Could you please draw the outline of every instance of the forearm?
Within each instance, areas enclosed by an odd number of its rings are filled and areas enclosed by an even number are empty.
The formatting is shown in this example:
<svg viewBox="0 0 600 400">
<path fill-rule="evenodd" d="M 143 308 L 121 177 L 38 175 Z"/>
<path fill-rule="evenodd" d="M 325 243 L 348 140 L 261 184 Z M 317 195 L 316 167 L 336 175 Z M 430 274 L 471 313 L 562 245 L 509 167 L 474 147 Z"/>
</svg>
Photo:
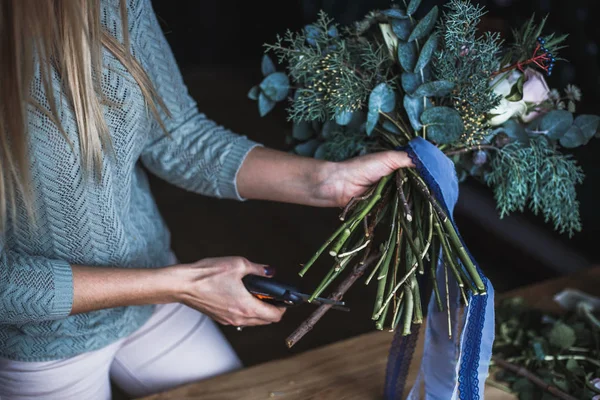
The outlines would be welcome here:
<svg viewBox="0 0 600 400">
<path fill-rule="evenodd" d="M 176 301 L 175 291 L 178 287 L 175 268 L 139 269 L 92 267 L 74 265 L 72 269 L 73 275 L 73 302 L 71 314 L 75 314 L 115 307 L 135 305 L 158 304 Z"/>
<path fill-rule="evenodd" d="M 333 163 L 312 158 L 304 157 L 268 148 L 256 147 L 247 156 L 238 174 L 237 181 L 238 190 L 241 196 L 248 199 L 266 200 L 322 207 L 332 206 L 332 198 L 323 192 L 323 181 L 326 177 L 326 171 Z"/>
</svg>

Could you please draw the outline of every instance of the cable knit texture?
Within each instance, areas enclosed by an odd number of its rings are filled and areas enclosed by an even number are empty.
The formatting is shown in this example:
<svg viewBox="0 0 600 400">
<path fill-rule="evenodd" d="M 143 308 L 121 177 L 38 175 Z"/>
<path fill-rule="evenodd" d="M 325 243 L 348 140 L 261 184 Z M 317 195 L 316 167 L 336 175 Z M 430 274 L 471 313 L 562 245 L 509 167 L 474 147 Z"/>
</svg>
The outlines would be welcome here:
<svg viewBox="0 0 600 400">
<path fill-rule="evenodd" d="M 41 111 L 29 107 L 29 144 L 36 217 L 35 223 L 30 221 L 21 202 L 17 203 L 15 224 L 9 223 L 0 240 L 0 357 L 23 361 L 40 361 L 64 358 L 100 348 L 131 333 L 143 324 L 152 312 L 153 306 L 122 307 L 69 316 L 73 299 L 72 265 L 108 266 L 146 268 L 166 266 L 171 258 L 169 233 L 152 196 L 142 164 L 153 173 L 181 188 L 209 196 L 241 200 L 235 184 L 236 175 L 247 153 L 258 144 L 219 126 L 198 111 L 195 102 L 188 93 L 170 48 L 157 21 L 150 0 L 128 0 L 128 12 L 132 54 L 146 70 L 172 116 L 164 120 L 170 136 L 165 135 L 149 111 L 139 88 L 127 70 L 108 51 L 104 51 L 102 89 L 109 101 L 103 110 L 112 136 L 114 155 L 104 157 L 101 182 L 85 179 L 80 163 L 77 129 L 72 111 L 61 93 L 58 75 L 53 78 L 54 93 L 60 100 L 61 121 L 74 146 L 74 152 L 56 127 Z M 122 35 L 118 0 L 103 0 L 101 17 L 103 27 L 120 40 Z M 32 95 L 45 108 L 48 104 L 38 74 L 32 84 Z"/>
</svg>

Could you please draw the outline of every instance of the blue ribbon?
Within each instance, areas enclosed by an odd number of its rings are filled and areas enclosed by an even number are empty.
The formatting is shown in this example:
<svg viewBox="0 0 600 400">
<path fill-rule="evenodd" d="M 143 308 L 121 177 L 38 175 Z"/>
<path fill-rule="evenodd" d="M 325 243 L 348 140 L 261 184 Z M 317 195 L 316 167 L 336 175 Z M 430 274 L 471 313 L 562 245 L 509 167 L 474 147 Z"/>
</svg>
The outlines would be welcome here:
<svg viewBox="0 0 600 400">
<path fill-rule="evenodd" d="M 449 290 L 451 323 L 453 330 L 452 339 L 449 339 L 447 310 L 439 311 L 433 297 L 429 301 L 425 332 L 425 345 L 419 375 L 407 399 L 420 399 L 421 384 L 424 384 L 425 400 L 449 400 L 453 399 L 472 400 L 484 398 L 485 381 L 488 375 L 494 337 L 494 290 L 492 284 L 484 275 L 467 249 L 469 256 L 475 265 L 486 288 L 487 295 L 470 295 L 463 325 L 459 322 L 460 296 L 458 285 L 453 276 L 449 274 Z M 453 162 L 434 145 L 420 137 L 411 140 L 407 146 L 401 149 L 407 152 L 415 165 L 416 169 L 450 219 L 454 227 L 458 232 L 452 216 L 458 197 L 458 180 Z M 385 388 L 385 400 L 401 400 L 407 375 L 418 334 L 418 327 L 413 325 L 412 335 L 402 336 L 402 331 L 396 331 L 388 359 Z M 438 261 L 437 274 L 438 285 L 442 299 L 446 298 L 444 268 L 442 263 Z M 459 234 L 463 247 L 467 248 Z"/>
</svg>

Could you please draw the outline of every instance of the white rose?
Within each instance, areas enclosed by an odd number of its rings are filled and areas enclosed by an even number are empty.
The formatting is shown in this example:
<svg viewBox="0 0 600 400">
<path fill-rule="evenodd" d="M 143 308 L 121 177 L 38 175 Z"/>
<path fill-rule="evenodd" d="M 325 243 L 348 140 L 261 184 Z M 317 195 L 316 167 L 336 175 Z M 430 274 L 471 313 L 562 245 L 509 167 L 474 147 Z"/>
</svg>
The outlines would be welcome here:
<svg viewBox="0 0 600 400">
<path fill-rule="evenodd" d="M 494 87 L 493 92 L 501 97 L 499 105 L 490 111 L 490 117 L 488 121 L 491 126 L 496 126 L 501 125 L 509 119 L 513 117 L 519 117 L 523 115 L 527 112 L 527 107 L 526 103 L 523 99 L 519 101 L 510 101 L 505 98 L 511 93 L 513 85 L 520 79 L 523 74 L 516 70 L 514 70 L 507 76 L 500 74 L 491 81 L 491 86 Z"/>
</svg>

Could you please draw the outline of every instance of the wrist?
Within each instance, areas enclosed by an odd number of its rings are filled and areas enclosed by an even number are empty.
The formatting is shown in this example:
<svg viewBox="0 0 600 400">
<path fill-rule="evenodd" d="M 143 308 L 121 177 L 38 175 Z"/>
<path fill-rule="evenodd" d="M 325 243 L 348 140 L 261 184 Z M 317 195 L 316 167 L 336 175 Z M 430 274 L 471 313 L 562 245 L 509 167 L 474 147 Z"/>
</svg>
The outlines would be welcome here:
<svg viewBox="0 0 600 400">
<path fill-rule="evenodd" d="M 343 180 L 340 175 L 343 171 L 341 163 L 335 162 L 323 161 L 316 167 L 312 181 L 314 203 L 320 206 L 329 207 L 339 206 L 340 203 L 341 193 L 343 193 Z"/>
<path fill-rule="evenodd" d="M 162 304 L 176 302 L 182 302 L 188 292 L 188 288 L 190 280 L 188 276 L 185 272 L 186 268 L 185 264 L 181 264 L 150 270 L 154 275 L 153 277 L 154 287 L 155 285 L 154 292 L 156 297 L 155 302 L 158 304 Z"/>
</svg>

